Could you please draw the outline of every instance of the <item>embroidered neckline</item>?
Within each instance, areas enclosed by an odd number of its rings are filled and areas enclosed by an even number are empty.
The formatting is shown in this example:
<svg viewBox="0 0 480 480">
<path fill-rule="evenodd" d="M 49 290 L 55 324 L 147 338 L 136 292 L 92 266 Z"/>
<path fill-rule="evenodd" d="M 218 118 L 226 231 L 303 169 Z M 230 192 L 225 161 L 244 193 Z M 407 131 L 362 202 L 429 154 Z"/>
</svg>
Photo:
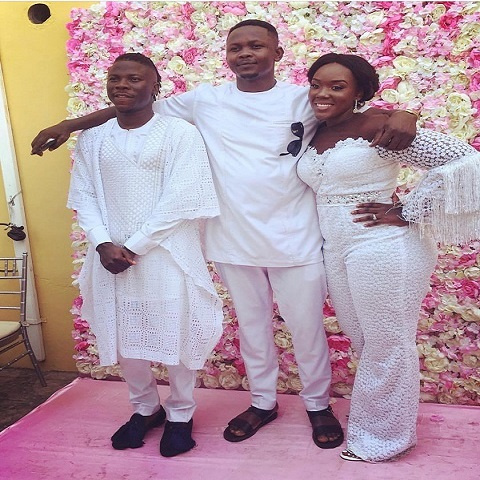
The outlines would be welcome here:
<svg viewBox="0 0 480 480">
<path fill-rule="evenodd" d="M 307 146 L 307 151 L 311 150 L 314 156 L 319 157 L 326 156 L 339 149 L 345 146 L 360 144 L 359 145 L 365 144 L 365 145 L 369 146 L 370 142 L 362 137 L 358 138 L 348 138 L 337 141 L 333 147 L 330 147 L 323 152 L 322 153 L 318 153 L 315 148 L 311 145 Z"/>
</svg>

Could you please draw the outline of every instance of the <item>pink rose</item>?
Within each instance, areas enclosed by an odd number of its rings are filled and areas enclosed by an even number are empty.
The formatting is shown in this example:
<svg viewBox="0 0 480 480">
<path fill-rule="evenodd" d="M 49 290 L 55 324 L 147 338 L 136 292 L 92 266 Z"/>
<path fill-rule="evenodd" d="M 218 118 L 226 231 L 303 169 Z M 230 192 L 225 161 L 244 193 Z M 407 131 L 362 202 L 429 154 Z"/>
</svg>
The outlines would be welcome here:
<svg viewBox="0 0 480 480">
<path fill-rule="evenodd" d="M 197 58 L 199 53 L 197 48 L 195 47 L 191 47 L 191 48 L 184 50 L 180 52 L 180 56 L 182 57 L 186 64 L 191 65 L 195 62 Z"/>
<path fill-rule="evenodd" d="M 448 12 L 441 16 L 438 22 L 441 29 L 447 30 L 451 32 L 456 29 L 457 26 L 462 17 L 454 13 L 452 13 Z"/>
<path fill-rule="evenodd" d="M 185 4 L 181 4 L 180 9 L 182 15 L 187 18 L 190 18 L 191 15 L 195 10 L 191 4 L 192 3 L 183 3 Z"/>
<path fill-rule="evenodd" d="M 471 143 L 472 146 L 476 149 L 480 151 L 480 136 L 477 136 Z M 480 105 L 479 106 L 480 108 Z"/>
<path fill-rule="evenodd" d="M 89 346 L 89 342 L 85 341 L 83 341 L 78 343 L 74 346 L 74 348 L 77 352 L 78 351 L 86 350 Z"/>
<path fill-rule="evenodd" d="M 468 60 L 469 65 L 475 68 L 480 68 L 480 50 L 477 50 L 473 49 L 470 53 Z"/>
<path fill-rule="evenodd" d="M 246 15 L 247 11 L 243 2 L 230 2 L 221 7 L 223 13 L 231 13 L 238 16 L 242 16 Z"/>
<path fill-rule="evenodd" d="M 335 312 L 331 303 L 327 300 L 324 305 L 323 308 L 323 313 L 324 317 L 330 317 L 335 316 Z"/>
<path fill-rule="evenodd" d="M 402 78 L 398 77 L 388 77 L 382 81 L 379 91 L 381 91 L 385 89 L 396 89 Z"/>
<path fill-rule="evenodd" d="M 244 376 L 246 375 L 246 371 L 244 363 L 242 359 L 240 358 L 238 358 L 233 361 L 233 364 L 237 370 L 239 374 L 239 375 Z"/>
<path fill-rule="evenodd" d="M 343 335 L 330 335 L 327 339 L 329 347 L 332 349 L 341 351 L 345 352 L 349 350 L 351 343 L 349 338 Z"/>
<path fill-rule="evenodd" d="M 400 39 L 393 38 L 391 33 L 387 31 L 383 44 L 382 55 L 385 56 L 395 56 L 394 47 L 399 43 Z"/>
<path fill-rule="evenodd" d="M 186 92 L 186 83 L 184 79 L 182 78 L 176 78 L 173 80 L 174 86 L 174 93 L 181 93 Z"/>
<path fill-rule="evenodd" d="M 475 299 L 479 299 L 480 287 L 479 283 L 472 280 L 465 279 L 461 279 L 460 284 L 460 298 L 464 299 L 465 297 L 469 297 Z"/>
</svg>

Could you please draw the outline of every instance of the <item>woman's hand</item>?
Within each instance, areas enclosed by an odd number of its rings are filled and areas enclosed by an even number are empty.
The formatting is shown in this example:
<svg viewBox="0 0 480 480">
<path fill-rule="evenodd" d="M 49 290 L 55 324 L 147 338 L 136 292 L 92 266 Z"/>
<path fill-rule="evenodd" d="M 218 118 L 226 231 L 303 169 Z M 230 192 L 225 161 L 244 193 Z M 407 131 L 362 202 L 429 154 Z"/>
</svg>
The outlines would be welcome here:
<svg viewBox="0 0 480 480">
<path fill-rule="evenodd" d="M 394 204 L 387 204 L 372 202 L 367 203 L 362 203 L 357 205 L 355 210 L 351 211 L 352 215 L 357 215 L 352 221 L 356 223 L 364 223 L 364 227 L 372 227 L 380 225 L 391 225 L 403 227 L 409 225 L 409 222 L 403 219 L 402 214 L 402 205 Z"/>
</svg>

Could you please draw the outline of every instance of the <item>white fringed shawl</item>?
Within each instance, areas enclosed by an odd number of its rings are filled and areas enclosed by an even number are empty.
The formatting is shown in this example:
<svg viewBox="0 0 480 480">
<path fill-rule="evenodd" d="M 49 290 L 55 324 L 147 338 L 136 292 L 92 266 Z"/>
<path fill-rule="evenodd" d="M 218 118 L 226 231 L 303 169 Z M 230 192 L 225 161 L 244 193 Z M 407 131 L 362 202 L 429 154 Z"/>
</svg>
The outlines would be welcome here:
<svg viewBox="0 0 480 480">
<path fill-rule="evenodd" d="M 468 144 L 452 136 L 425 129 L 419 129 L 416 139 L 410 147 L 402 151 L 392 152 L 382 149 L 378 150 L 382 158 L 390 157 L 401 163 L 406 163 L 422 169 L 427 169 L 416 188 L 403 199 L 403 217 L 410 222 L 412 228 L 417 228 L 421 234 L 429 234 L 438 242 L 445 244 L 461 244 L 480 238 L 480 153 Z"/>
</svg>

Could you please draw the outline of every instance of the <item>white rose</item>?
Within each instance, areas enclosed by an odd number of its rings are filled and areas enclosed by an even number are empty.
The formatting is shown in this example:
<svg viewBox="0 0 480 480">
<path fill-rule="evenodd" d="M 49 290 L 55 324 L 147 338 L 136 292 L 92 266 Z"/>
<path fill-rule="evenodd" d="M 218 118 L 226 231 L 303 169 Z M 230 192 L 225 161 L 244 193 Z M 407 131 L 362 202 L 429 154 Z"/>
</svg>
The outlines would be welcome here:
<svg viewBox="0 0 480 480">
<path fill-rule="evenodd" d="M 420 401 L 425 403 L 429 403 L 436 402 L 437 398 L 436 395 L 429 393 L 424 392 L 420 392 Z"/>
<path fill-rule="evenodd" d="M 448 95 L 446 104 L 449 111 L 461 110 L 459 111 L 471 110 L 471 101 L 469 96 L 463 93 L 453 92 Z"/>
<path fill-rule="evenodd" d="M 307 46 L 304 44 L 299 42 L 291 46 L 291 51 L 294 55 L 296 57 L 304 57 L 307 55 L 308 51 Z"/>
<path fill-rule="evenodd" d="M 90 371 L 90 373 L 91 377 L 98 380 L 103 379 L 107 376 L 105 367 L 102 367 L 98 365 L 93 365 Z"/>
<path fill-rule="evenodd" d="M 206 23 L 206 16 L 204 12 L 198 9 L 192 13 L 190 18 L 194 25 L 201 25 Z M 195 2 L 191 5 L 193 6 L 197 6 L 198 8 L 198 4 L 199 3 Z"/>
<path fill-rule="evenodd" d="M 450 394 L 443 392 L 445 393 L 439 393 L 437 397 L 437 399 L 438 403 L 443 404 L 456 404 L 457 402 L 454 396 Z"/>
<path fill-rule="evenodd" d="M 392 63 L 400 74 L 407 74 L 417 70 L 417 61 L 412 58 L 400 55 L 395 58 Z"/>
<path fill-rule="evenodd" d="M 152 51 L 151 57 L 161 58 L 165 55 L 166 49 L 164 44 L 162 43 L 160 44 L 155 44 L 151 46 L 151 53 Z"/>
<path fill-rule="evenodd" d="M 275 334 L 274 338 L 275 344 L 279 347 L 283 349 L 291 348 L 293 346 L 291 336 L 291 335 L 292 334 L 281 331 L 277 331 Z"/>
<path fill-rule="evenodd" d="M 365 45 L 373 44 L 377 44 L 382 42 L 385 36 L 383 29 L 376 29 L 371 32 L 367 32 L 363 33 L 360 37 L 360 43 L 361 43 Z"/>
<path fill-rule="evenodd" d="M 163 381 L 167 382 L 169 378 L 168 377 L 168 371 L 167 367 L 161 364 L 155 364 L 152 368 L 152 372 L 155 378 L 161 381 Z"/>
<path fill-rule="evenodd" d="M 167 42 L 166 47 L 170 52 L 178 52 L 179 50 L 183 50 L 186 47 L 185 40 L 182 36 L 179 36 L 179 37 L 172 39 Z"/>
<path fill-rule="evenodd" d="M 211 389 L 219 388 L 220 384 L 218 380 L 215 376 L 205 374 L 202 377 L 203 382 L 205 387 Z"/>
<path fill-rule="evenodd" d="M 467 367 L 476 368 L 480 366 L 480 359 L 478 356 L 471 354 L 467 355 L 463 355 L 463 362 Z"/>
<path fill-rule="evenodd" d="M 334 384 L 333 384 L 331 388 L 332 388 L 333 392 L 339 395 L 343 396 L 347 396 L 351 395 L 353 386 L 342 382 L 338 382 Z"/>
<path fill-rule="evenodd" d="M 133 25 L 140 27 L 144 27 L 148 25 L 150 21 L 150 19 L 148 18 L 144 18 L 140 17 L 136 11 L 125 10 L 125 16 L 131 21 Z"/>
<path fill-rule="evenodd" d="M 291 2 L 290 4 L 290 8 L 291 6 L 292 10 L 299 9 L 309 9 L 310 6 L 310 2 L 304 1 L 306 2 L 299 1 L 297 2 Z"/>
<path fill-rule="evenodd" d="M 218 18 L 217 29 L 217 30 L 222 31 L 222 30 L 227 31 L 239 22 L 239 18 L 235 15 L 231 13 L 227 13 L 222 15 L 222 16 Z"/>
<path fill-rule="evenodd" d="M 281 379 L 278 379 L 277 382 L 277 392 L 282 393 L 287 393 L 288 391 L 288 387 L 285 381 Z"/>
<path fill-rule="evenodd" d="M 397 90 L 400 103 L 407 103 L 417 97 L 418 91 L 410 82 L 406 81 L 401 81 L 397 86 Z"/>
<path fill-rule="evenodd" d="M 286 383 L 289 388 L 290 389 L 296 392 L 300 392 L 303 388 L 303 386 L 299 377 L 297 376 L 292 376 L 288 378 Z"/>
<path fill-rule="evenodd" d="M 237 389 L 241 385 L 242 381 L 241 377 L 238 372 L 234 367 L 226 367 L 226 370 L 221 372 L 219 376 L 218 380 L 222 388 L 227 389 Z"/>
<path fill-rule="evenodd" d="M 449 364 L 449 360 L 440 352 L 438 352 L 429 356 L 424 359 L 424 364 L 426 369 L 433 372 L 439 373 L 443 372 L 447 370 Z"/>
<path fill-rule="evenodd" d="M 385 15 L 383 10 L 377 10 L 367 15 L 368 20 L 369 19 L 372 24 L 377 25 L 381 24 L 384 21 Z"/>
<path fill-rule="evenodd" d="M 468 123 L 463 123 L 462 121 L 462 124 L 458 127 L 453 128 L 451 132 L 453 135 L 460 139 L 464 141 L 468 141 L 476 137 L 476 136 L 478 132 L 476 128 L 472 125 Z"/>
<path fill-rule="evenodd" d="M 83 113 L 86 109 L 86 103 L 81 100 L 77 98 L 69 98 L 68 102 L 67 103 L 67 108 L 70 113 L 75 114 L 79 114 Z"/>
<path fill-rule="evenodd" d="M 340 333 L 341 329 L 336 318 L 337 317 L 332 316 L 330 317 L 325 317 L 323 320 L 324 327 L 327 332 L 330 333 Z"/>
<path fill-rule="evenodd" d="M 393 89 L 386 89 L 381 92 L 381 99 L 389 103 L 394 104 L 398 103 L 399 99 L 399 95 L 397 91 Z"/>
<path fill-rule="evenodd" d="M 466 268 L 463 272 L 466 279 L 473 279 L 480 278 L 480 267 L 474 266 Z"/>
<path fill-rule="evenodd" d="M 176 73 L 180 75 L 181 75 L 185 74 L 188 70 L 188 68 L 183 59 L 179 56 L 174 56 L 167 64 L 167 68 Z"/>
</svg>

